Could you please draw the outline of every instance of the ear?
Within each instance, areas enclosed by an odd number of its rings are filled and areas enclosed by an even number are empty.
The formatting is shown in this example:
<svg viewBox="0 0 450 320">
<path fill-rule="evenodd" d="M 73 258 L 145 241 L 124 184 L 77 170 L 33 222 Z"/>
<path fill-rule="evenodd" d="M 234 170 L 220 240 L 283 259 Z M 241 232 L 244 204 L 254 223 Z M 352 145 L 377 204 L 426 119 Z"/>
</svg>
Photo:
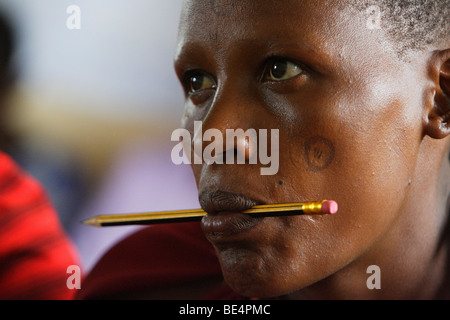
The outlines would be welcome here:
<svg viewBox="0 0 450 320">
<path fill-rule="evenodd" d="M 437 139 L 441 139 L 450 135 L 450 48 L 439 52 L 433 57 L 432 68 L 433 81 L 435 90 L 434 89 L 433 105 L 429 107 L 428 120 L 425 129 L 425 133 L 431 137 Z"/>
</svg>

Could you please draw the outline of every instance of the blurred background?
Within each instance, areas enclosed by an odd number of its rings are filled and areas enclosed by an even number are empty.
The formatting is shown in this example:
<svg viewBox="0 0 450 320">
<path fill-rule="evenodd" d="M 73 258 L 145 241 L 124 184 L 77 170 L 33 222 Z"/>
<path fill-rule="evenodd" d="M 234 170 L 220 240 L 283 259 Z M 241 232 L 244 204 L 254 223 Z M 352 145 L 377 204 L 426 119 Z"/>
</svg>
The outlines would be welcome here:
<svg viewBox="0 0 450 320">
<path fill-rule="evenodd" d="M 0 0 L 0 10 L 10 21 L 14 31 L 16 42 L 12 65 L 16 75 L 15 81 L 0 112 L 1 123 L 14 138 L 6 149 L 25 169 L 45 186 L 58 212 L 62 224 L 80 252 L 84 270 L 88 272 L 99 257 L 112 245 L 139 227 L 120 227 L 98 228 L 81 224 L 81 220 L 100 214 L 179 209 L 198 207 L 195 184 L 189 167 L 172 165 L 170 151 L 174 144 L 170 139 L 171 132 L 178 127 L 183 109 L 183 94 L 172 67 L 182 0 L 163 1 L 159 0 Z M 66 23 L 74 22 L 72 12 L 66 10 L 73 5 L 79 6 L 79 29 L 70 29 Z"/>
</svg>

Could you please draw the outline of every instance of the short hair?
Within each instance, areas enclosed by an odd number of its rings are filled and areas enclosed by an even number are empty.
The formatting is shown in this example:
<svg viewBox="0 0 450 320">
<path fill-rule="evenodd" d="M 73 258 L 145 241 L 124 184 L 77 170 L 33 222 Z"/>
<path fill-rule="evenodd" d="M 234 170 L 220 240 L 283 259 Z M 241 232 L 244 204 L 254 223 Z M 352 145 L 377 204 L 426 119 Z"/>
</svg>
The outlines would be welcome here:
<svg viewBox="0 0 450 320">
<path fill-rule="evenodd" d="M 9 80 L 12 76 L 11 59 L 13 54 L 14 48 L 14 35 L 10 21 L 4 15 L 0 13 L 0 80 L 5 80 L 5 79 Z"/>
<path fill-rule="evenodd" d="M 354 5 L 359 9 L 367 10 L 371 6 L 377 6 L 380 10 L 380 27 L 385 30 L 391 39 L 395 41 L 397 51 L 401 57 L 409 50 L 423 50 L 431 46 L 437 46 L 442 43 L 447 46 L 449 44 L 450 4 L 450 0 L 358 0 Z"/>
</svg>

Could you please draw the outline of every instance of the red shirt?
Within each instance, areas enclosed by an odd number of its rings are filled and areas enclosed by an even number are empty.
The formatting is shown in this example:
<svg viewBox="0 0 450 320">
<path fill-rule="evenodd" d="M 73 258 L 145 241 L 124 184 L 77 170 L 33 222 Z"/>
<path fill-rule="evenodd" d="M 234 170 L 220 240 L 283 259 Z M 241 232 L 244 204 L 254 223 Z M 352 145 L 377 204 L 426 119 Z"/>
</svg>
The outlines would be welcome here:
<svg viewBox="0 0 450 320">
<path fill-rule="evenodd" d="M 119 297 L 148 292 L 163 288 L 192 283 L 198 281 L 221 277 L 221 268 L 212 245 L 207 241 L 200 227 L 200 222 L 164 224 L 147 227 L 134 233 L 118 243 L 103 256 L 83 282 L 76 298 L 83 299 L 106 299 L 110 297 Z M 203 299 L 243 299 L 228 287 L 224 285 L 218 287 L 203 297 Z"/>
<path fill-rule="evenodd" d="M 8 155 L 0 151 L 0 299 L 73 299 L 76 289 L 69 289 L 66 283 L 69 276 L 66 269 L 70 266 L 79 264 L 77 252 L 63 230 L 56 214 L 45 192 L 39 183 L 24 172 L 16 165 Z"/>
</svg>

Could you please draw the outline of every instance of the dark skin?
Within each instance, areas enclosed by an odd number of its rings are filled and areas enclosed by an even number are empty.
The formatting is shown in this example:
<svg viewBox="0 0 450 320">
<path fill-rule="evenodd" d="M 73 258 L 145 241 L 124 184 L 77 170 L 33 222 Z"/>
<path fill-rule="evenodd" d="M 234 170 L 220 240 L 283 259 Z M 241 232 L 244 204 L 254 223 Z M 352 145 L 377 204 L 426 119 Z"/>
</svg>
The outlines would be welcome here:
<svg viewBox="0 0 450 320">
<path fill-rule="evenodd" d="M 201 203 L 213 217 L 222 215 L 210 195 L 217 191 L 236 194 L 260 203 L 278 203 L 333 199 L 340 205 L 337 215 L 264 218 L 251 228 L 238 232 L 219 234 L 210 231 L 207 218 L 203 223 L 206 236 L 216 249 L 225 280 L 235 291 L 245 296 L 326 299 L 425 299 L 438 298 L 445 277 L 448 242 L 442 240 L 449 217 L 450 171 L 449 159 L 450 67 L 449 43 L 411 53 L 406 60 L 398 57 L 393 41 L 381 30 L 367 30 L 365 14 L 335 1 L 222 1 L 219 7 L 214 1 L 186 1 L 182 14 L 176 61 L 176 71 L 186 90 L 184 125 L 194 136 L 193 121 L 203 121 L 203 129 L 279 129 L 279 169 L 276 175 L 261 176 L 259 165 L 193 165 Z M 381 271 L 381 290 L 369 290 L 366 285 L 369 265 L 378 265 Z"/>
</svg>

